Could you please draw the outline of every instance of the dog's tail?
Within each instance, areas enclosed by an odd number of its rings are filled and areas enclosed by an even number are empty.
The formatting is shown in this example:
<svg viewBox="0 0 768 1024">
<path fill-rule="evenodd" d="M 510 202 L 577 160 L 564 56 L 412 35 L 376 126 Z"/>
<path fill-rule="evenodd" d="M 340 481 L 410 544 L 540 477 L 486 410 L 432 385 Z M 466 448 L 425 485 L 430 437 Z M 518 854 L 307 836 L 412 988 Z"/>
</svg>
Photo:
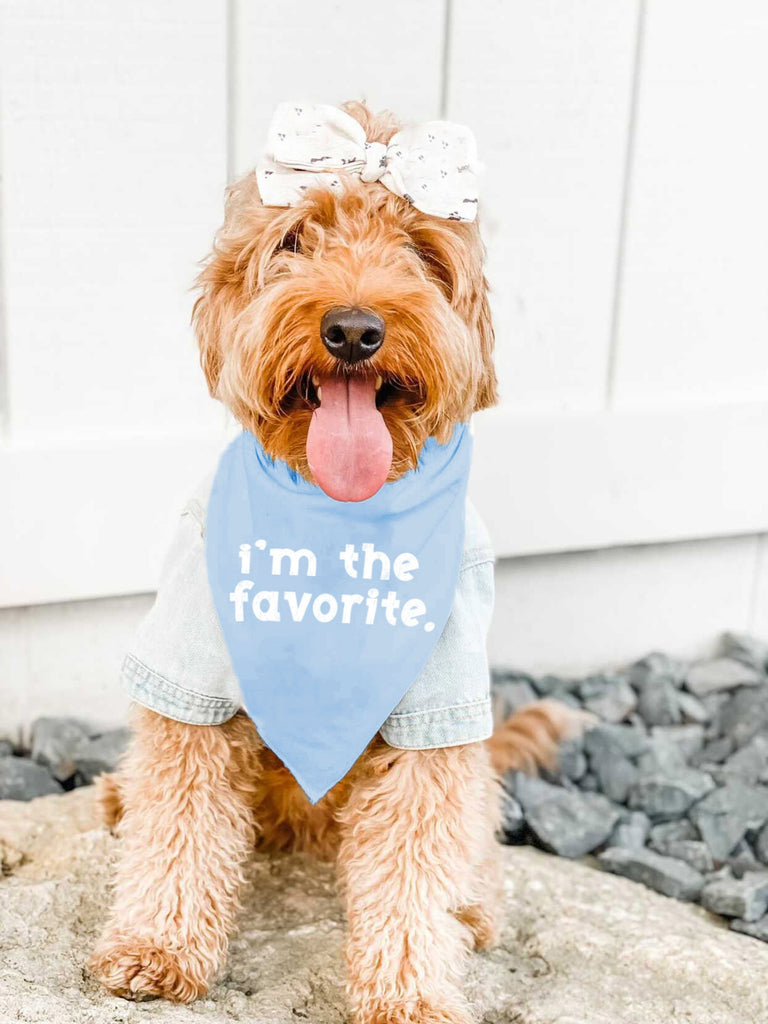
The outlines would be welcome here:
<svg viewBox="0 0 768 1024">
<path fill-rule="evenodd" d="M 554 768 L 557 764 L 560 742 L 578 736 L 595 721 L 590 714 L 572 708 L 552 699 L 544 699 L 524 706 L 498 725 L 487 742 L 490 751 L 492 766 L 499 775 L 511 770 L 523 771 L 529 774 L 536 774 L 539 768 Z"/>
</svg>

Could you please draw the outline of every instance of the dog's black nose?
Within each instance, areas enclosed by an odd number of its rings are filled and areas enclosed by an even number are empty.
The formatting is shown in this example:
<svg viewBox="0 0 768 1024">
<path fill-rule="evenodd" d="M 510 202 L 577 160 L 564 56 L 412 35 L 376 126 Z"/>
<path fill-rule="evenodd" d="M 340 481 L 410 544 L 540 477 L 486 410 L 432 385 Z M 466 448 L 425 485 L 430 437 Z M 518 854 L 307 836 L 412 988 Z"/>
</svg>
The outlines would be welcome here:
<svg viewBox="0 0 768 1024">
<path fill-rule="evenodd" d="M 323 317 L 321 323 L 321 334 L 324 345 L 331 354 L 347 363 L 354 363 L 370 358 L 382 345 L 385 333 L 385 325 L 382 319 L 376 314 L 352 307 L 330 309 Z"/>
</svg>

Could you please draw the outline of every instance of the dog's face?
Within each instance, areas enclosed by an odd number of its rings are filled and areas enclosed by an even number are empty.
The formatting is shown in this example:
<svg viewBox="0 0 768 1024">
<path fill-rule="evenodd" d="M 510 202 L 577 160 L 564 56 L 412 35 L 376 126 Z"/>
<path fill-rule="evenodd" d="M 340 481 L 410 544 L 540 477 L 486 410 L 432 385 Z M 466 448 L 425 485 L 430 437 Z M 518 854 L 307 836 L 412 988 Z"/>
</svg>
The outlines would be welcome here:
<svg viewBox="0 0 768 1024">
<path fill-rule="evenodd" d="M 253 173 L 230 188 L 224 225 L 198 282 L 201 292 L 193 312 L 203 367 L 211 393 L 227 404 L 241 425 L 254 433 L 267 453 L 282 460 L 338 500 L 362 500 L 415 466 L 425 439 L 447 440 L 454 425 L 495 401 L 496 383 L 492 360 L 493 336 L 482 265 L 484 252 L 477 224 L 428 217 L 381 185 L 340 174 L 346 188 L 338 194 L 322 187 L 309 190 L 300 204 L 290 208 L 263 207 Z M 364 126 L 368 140 L 386 142 L 399 126 L 389 115 L 375 116 L 357 103 L 345 107 Z"/>
</svg>

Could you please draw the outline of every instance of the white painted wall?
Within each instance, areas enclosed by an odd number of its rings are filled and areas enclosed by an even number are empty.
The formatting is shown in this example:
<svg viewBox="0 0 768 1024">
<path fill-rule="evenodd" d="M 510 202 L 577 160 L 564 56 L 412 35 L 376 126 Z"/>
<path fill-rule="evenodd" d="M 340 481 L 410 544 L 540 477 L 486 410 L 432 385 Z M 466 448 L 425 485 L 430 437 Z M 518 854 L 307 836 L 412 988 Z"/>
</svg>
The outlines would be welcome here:
<svg viewBox="0 0 768 1024">
<path fill-rule="evenodd" d="M 498 564 L 495 615 L 490 637 L 489 652 L 492 662 L 544 673 L 550 671 L 576 675 L 626 664 L 654 650 L 664 650 L 686 660 L 711 654 L 724 629 L 768 636 L 768 607 L 756 590 L 755 558 L 762 541 L 759 536 L 747 536 L 618 548 L 506 559 Z"/>
<path fill-rule="evenodd" d="M 590 0 L 567 4 L 521 0 L 394 0 L 386 6 L 341 0 L 325 5 L 296 0 L 271 5 L 242 0 L 136 0 L 130 5 L 77 0 L 0 0 L 0 493 L 0 694 L 8 723 L 90 693 L 106 715 L 121 649 L 153 586 L 177 508 L 222 446 L 226 420 L 206 395 L 188 325 L 192 277 L 219 220 L 226 181 L 256 161 L 272 107 L 290 94 L 331 101 L 364 96 L 409 118 L 447 116 L 473 125 L 487 169 L 483 210 L 498 336 L 502 405 L 478 418 L 473 489 L 502 557 L 492 655 L 503 662 L 575 671 L 622 660 L 661 645 L 683 655 L 703 650 L 723 627 L 768 632 L 768 478 L 763 468 L 768 436 L 768 138 L 761 129 L 768 86 L 768 6 L 761 0 Z"/>
</svg>

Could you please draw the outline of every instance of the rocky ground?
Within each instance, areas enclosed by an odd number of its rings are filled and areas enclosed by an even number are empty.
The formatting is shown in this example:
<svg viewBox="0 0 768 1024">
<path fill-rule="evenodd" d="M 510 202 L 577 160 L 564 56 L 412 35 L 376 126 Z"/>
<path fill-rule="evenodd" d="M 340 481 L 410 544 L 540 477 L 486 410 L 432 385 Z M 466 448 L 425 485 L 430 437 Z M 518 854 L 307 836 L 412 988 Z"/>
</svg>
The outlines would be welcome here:
<svg viewBox="0 0 768 1024">
<path fill-rule="evenodd" d="M 108 876 L 119 842 L 96 822 L 90 788 L 28 802 L 0 801 L 0 835 L 4 876 L 0 884 L 0 1022 L 35 1024 L 134 1024 L 139 1021 L 292 1024 L 301 1019 L 318 1024 L 345 1022 L 341 952 L 344 927 L 331 869 L 300 857 L 254 858 L 250 892 L 226 970 L 208 998 L 186 1008 L 159 1002 L 132 1004 L 103 994 L 82 969 L 105 913 Z M 668 899 L 625 879 L 527 847 L 505 849 L 506 926 L 499 949 L 472 957 L 467 987 L 479 1019 L 486 1024 L 728 1024 L 764 1024 L 768 1019 L 768 946 L 730 931 L 702 908 Z"/>
<path fill-rule="evenodd" d="M 535 677 L 512 670 L 494 671 L 495 708 L 500 717 L 546 695 L 592 713 L 596 725 L 564 748 L 558 769 L 533 779 L 511 773 L 505 780 L 503 841 L 517 847 L 506 851 L 507 928 L 500 950 L 473 958 L 468 985 L 480 1020 L 524 1024 L 651 1024 L 677 1020 L 702 1024 L 768 1024 L 768 997 L 759 983 L 768 965 L 768 934 L 768 646 L 752 638 L 726 634 L 718 657 L 688 665 L 655 653 L 621 671 L 578 679 Z M 94 822 L 88 783 L 100 772 L 113 768 L 128 739 L 124 728 L 98 735 L 77 719 L 40 718 L 34 723 L 28 748 L 0 741 L 0 1022 L 127 1022 L 146 1018 L 269 1021 L 344 1021 L 340 952 L 343 926 L 330 871 L 299 858 L 255 859 L 251 894 L 227 971 L 209 997 L 188 1010 L 157 1003 L 133 1006 L 102 994 L 81 969 L 104 913 L 107 876 L 118 842 Z"/>
<path fill-rule="evenodd" d="M 599 724 L 563 749 L 559 769 L 535 780 L 510 773 L 505 782 L 505 840 L 512 843 L 530 842 L 571 859 L 594 853 L 603 869 L 637 880 L 666 895 L 701 903 L 709 910 L 723 915 L 734 929 L 768 942 L 768 645 L 747 636 L 725 634 L 718 657 L 688 665 L 655 653 L 619 672 L 582 679 L 538 678 L 512 671 L 494 673 L 498 711 L 503 716 L 541 696 L 553 697 L 594 714 Z"/>
<path fill-rule="evenodd" d="M 40 717 L 32 724 L 30 744 L 26 747 L 13 743 L 10 739 L 0 737 L 0 799 L 29 800 L 40 796 L 68 791 L 79 786 L 89 785 L 98 774 L 114 769 L 128 742 L 129 732 L 126 727 L 98 733 L 90 728 L 87 722 L 72 717 Z"/>
</svg>

